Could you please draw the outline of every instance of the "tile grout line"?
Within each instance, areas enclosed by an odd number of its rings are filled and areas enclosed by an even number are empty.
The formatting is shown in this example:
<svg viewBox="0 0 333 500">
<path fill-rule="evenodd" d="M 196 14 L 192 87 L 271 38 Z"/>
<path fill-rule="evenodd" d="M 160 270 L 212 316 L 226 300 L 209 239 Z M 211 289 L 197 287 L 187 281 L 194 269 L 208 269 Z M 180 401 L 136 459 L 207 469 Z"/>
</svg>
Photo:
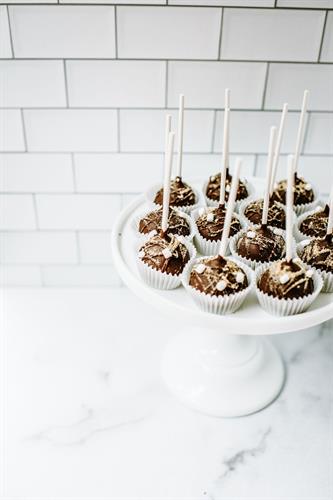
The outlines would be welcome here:
<svg viewBox="0 0 333 500">
<path fill-rule="evenodd" d="M 67 68 L 66 61 L 64 58 L 63 62 L 64 80 L 65 86 L 65 90 L 66 108 L 70 109 L 69 100 L 69 92 L 67 74 Z"/>
<path fill-rule="evenodd" d="M 9 30 L 10 45 L 11 47 L 12 58 L 9 59 L 15 59 L 14 47 L 12 31 L 12 27 L 10 15 L 9 10 L 9 5 L 6 5 L 6 11 L 8 24 Z"/>
<path fill-rule="evenodd" d="M 117 19 L 117 5 L 115 5 L 114 8 L 114 14 L 115 30 L 115 34 L 114 32 L 115 38 L 115 58 L 118 59 L 118 36 Z"/>
<path fill-rule="evenodd" d="M 24 114 L 24 110 L 22 108 L 18 108 L 20 109 L 21 120 L 22 124 L 23 142 L 24 140 L 25 153 L 29 152 L 28 151 L 27 136 L 26 131 L 26 127 Z"/>
<path fill-rule="evenodd" d="M 3 110 L 19 110 L 23 109 L 26 111 L 65 111 L 69 110 L 74 111 L 110 111 L 123 110 L 136 112 L 139 111 L 145 111 L 149 112 L 153 111 L 161 112 L 165 111 L 165 109 L 178 111 L 178 107 L 175 106 L 149 107 L 113 107 L 106 106 L 102 107 L 84 107 L 80 106 L 67 108 L 63 106 L 54 107 L 50 106 L 42 107 L 36 107 L 24 106 L 24 108 L 17 106 L 7 106 L 5 107 L 0 107 Z M 261 109 L 261 107 L 243 108 L 237 107 L 233 107 L 233 112 L 252 113 L 281 113 L 281 108 L 271 108 Z M 211 107 L 189 107 L 191 106 L 185 108 L 189 111 L 199 112 L 224 111 L 224 106 L 219 107 L 217 106 Z M 312 108 L 311 111 L 319 114 L 324 114 L 333 115 L 333 110 L 321 109 Z M 288 113 L 299 113 L 300 108 L 291 108 Z"/>
<path fill-rule="evenodd" d="M 265 76 L 264 83 L 262 100 L 261 111 L 263 111 L 265 107 L 265 103 L 267 90 L 268 79 L 269 75 L 270 64 L 268 61 L 267 64 Z"/>
<path fill-rule="evenodd" d="M 323 26 L 322 33 L 321 37 L 319 50 L 317 62 L 320 62 L 320 60 L 322 52 L 323 45 L 325 34 L 327 21 L 328 15 L 328 11 L 326 10 Z"/>
<path fill-rule="evenodd" d="M 223 28 L 224 12 L 224 8 L 221 9 L 220 27 L 219 37 L 218 44 L 218 55 L 217 59 L 219 62 L 221 58 L 222 46 L 222 36 Z"/>
</svg>

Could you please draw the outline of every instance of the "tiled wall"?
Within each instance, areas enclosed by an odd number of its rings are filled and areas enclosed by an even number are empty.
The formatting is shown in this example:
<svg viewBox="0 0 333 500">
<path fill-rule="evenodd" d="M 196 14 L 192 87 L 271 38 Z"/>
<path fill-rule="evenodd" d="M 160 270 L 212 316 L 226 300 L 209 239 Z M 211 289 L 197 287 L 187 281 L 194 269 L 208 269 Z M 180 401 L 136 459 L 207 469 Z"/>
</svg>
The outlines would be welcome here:
<svg viewBox="0 0 333 500">
<path fill-rule="evenodd" d="M 278 123 L 282 102 L 289 101 L 290 110 L 282 153 L 293 151 L 303 88 L 310 88 L 310 100 L 300 172 L 315 181 L 325 196 L 333 179 L 333 0 L 148 0 L 143 4 L 135 0 L 61 0 L 36 0 L 29 6 L 29 0 L 9 0 L 0 6 L 0 102 L 1 130 L 0 134 L 1 206 L 1 281 L 9 285 L 40 285 L 51 286 L 118 285 L 119 281 L 112 264 L 109 241 L 109 231 L 119 210 L 133 195 L 161 177 L 165 113 L 168 108 L 176 121 L 178 96 L 181 91 L 186 96 L 184 173 L 186 177 L 206 176 L 218 169 L 220 160 L 223 94 L 225 86 L 232 88 L 231 151 L 233 155 L 241 154 L 245 161 L 244 173 L 262 175 L 264 171 L 269 126 Z M 286 165 L 283 155 L 280 167 Z"/>
</svg>

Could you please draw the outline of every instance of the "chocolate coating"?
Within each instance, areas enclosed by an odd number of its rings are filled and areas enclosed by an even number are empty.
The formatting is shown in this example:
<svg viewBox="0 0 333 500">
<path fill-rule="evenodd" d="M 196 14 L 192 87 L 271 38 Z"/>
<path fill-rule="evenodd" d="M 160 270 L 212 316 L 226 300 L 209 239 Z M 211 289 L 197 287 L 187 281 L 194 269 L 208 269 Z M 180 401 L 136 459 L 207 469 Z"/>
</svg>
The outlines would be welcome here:
<svg viewBox="0 0 333 500">
<path fill-rule="evenodd" d="M 301 255 L 301 259 L 309 265 L 313 267 L 322 271 L 333 272 L 333 242 L 332 238 L 330 239 L 314 239 L 307 245 L 304 248 Z"/>
<path fill-rule="evenodd" d="M 195 194 L 193 190 L 189 185 L 185 183 L 178 177 L 170 182 L 170 206 L 178 207 L 183 206 L 190 206 L 196 204 L 196 198 Z M 154 202 L 159 205 L 163 205 L 163 187 L 155 194 Z"/>
<path fill-rule="evenodd" d="M 300 205 L 310 203 L 314 201 L 314 193 L 311 184 L 307 183 L 304 179 L 299 177 L 295 173 L 294 194 L 294 205 Z M 272 195 L 272 200 L 285 204 L 286 200 L 287 180 L 281 180 L 277 185 Z"/>
<path fill-rule="evenodd" d="M 277 234 L 267 227 L 261 226 L 258 228 L 249 228 L 240 238 L 237 243 L 237 250 L 238 254 L 245 258 L 256 261 L 263 262 L 271 262 L 280 259 L 283 255 L 285 248 L 284 240 L 281 235 Z"/>
<path fill-rule="evenodd" d="M 210 177 L 206 190 L 206 196 L 210 199 L 215 201 L 219 201 L 220 193 L 221 179 L 221 175 L 220 173 Z M 239 183 L 236 200 L 241 200 L 247 198 L 249 194 L 245 185 L 241 180 Z M 225 200 L 227 201 L 229 197 L 229 192 L 231 187 L 232 177 L 227 171 L 226 182 Z"/>
<path fill-rule="evenodd" d="M 220 296 L 233 294 L 245 289 L 248 285 L 247 277 L 243 270 L 233 261 L 217 256 L 203 259 L 193 267 L 190 277 L 189 284 L 194 288 L 206 294 L 214 296 Z"/>
<path fill-rule="evenodd" d="M 209 208 L 205 210 L 204 214 L 199 217 L 196 222 L 200 235 L 206 239 L 212 241 L 216 241 L 220 240 L 222 235 L 226 213 L 226 209 L 222 206 L 219 206 L 215 208 Z M 232 236 L 241 230 L 241 225 L 239 221 L 236 217 L 232 217 L 230 229 L 230 236 Z M 212 218 L 213 216 L 213 220 L 209 220 Z"/>
<path fill-rule="evenodd" d="M 169 210 L 168 225 L 167 234 L 174 234 L 184 236 L 188 236 L 190 233 L 190 227 L 185 218 L 178 214 L 172 209 Z M 155 230 L 158 234 L 161 230 L 162 214 L 162 208 L 151 212 L 139 221 L 139 232 L 143 234 L 147 234 Z"/>
<path fill-rule="evenodd" d="M 174 275 L 178 275 L 181 274 L 187 262 L 189 261 L 190 257 L 189 253 L 185 245 L 183 244 L 173 235 L 163 237 L 159 235 L 156 235 L 151 238 L 140 248 L 139 255 L 142 261 L 146 263 L 149 266 L 159 271 Z"/>
<path fill-rule="evenodd" d="M 284 209 L 275 202 L 271 200 L 269 206 L 267 223 L 269 227 L 270 226 L 276 227 L 281 229 L 285 229 L 286 225 L 286 218 Z M 245 208 L 244 214 L 251 223 L 257 225 L 261 224 L 262 218 L 264 200 L 260 199 L 252 202 Z"/>
<path fill-rule="evenodd" d="M 300 298 L 308 295 L 312 293 L 314 289 L 314 284 L 311 275 L 311 271 L 309 272 L 302 263 L 294 260 L 289 262 L 285 260 L 281 261 L 275 262 L 262 274 L 258 284 L 260 290 L 265 293 L 271 296 L 283 299 L 287 299 Z"/>
<path fill-rule="evenodd" d="M 323 209 L 322 209 L 307 217 L 303 220 L 299 228 L 302 233 L 308 236 L 318 238 L 324 238 L 326 234 L 327 230 L 328 223 L 329 207 L 327 206 Z"/>
</svg>

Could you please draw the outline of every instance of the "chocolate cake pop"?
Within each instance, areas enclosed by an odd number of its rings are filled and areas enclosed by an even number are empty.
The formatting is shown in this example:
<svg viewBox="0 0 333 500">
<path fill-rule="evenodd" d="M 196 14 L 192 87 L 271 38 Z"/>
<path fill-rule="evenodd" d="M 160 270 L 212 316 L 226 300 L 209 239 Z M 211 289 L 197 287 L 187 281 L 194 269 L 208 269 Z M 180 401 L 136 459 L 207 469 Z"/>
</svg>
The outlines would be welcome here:
<svg viewBox="0 0 333 500">
<path fill-rule="evenodd" d="M 294 205 L 301 205 L 311 203 L 314 201 L 315 197 L 313 189 L 311 184 L 304 180 L 303 178 L 299 177 L 295 173 L 294 190 Z M 286 195 L 287 181 L 283 180 L 278 183 L 273 192 L 272 200 L 284 204 L 286 203 Z"/>
<path fill-rule="evenodd" d="M 267 223 L 270 226 L 282 229 L 285 229 L 286 218 L 284 209 L 280 205 L 275 202 L 270 200 Z M 264 199 L 256 200 L 248 204 L 244 211 L 245 216 L 251 223 L 256 225 L 261 223 L 263 211 Z"/>
<path fill-rule="evenodd" d="M 295 259 L 290 261 L 286 260 L 275 262 L 261 275 L 258 286 L 261 291 L 271 296 L 280 298 L 281 299 L 292 299 L 304 297 L 314 292 L 313 271 L 306 268 L 304 264 Z"/>
<path fill-rule="evenodd" d="M 184 183 L 180 177 L 176 177 L 170 184 L 170 206 L 173 207 L 190 206 L 196 204 L 196 196 L 192 188 L 188 184 Z M 155 194 L 154 202 L 159 205 L 162 205 L 163 201 L 163 187 Z"/>
<path fill-rule="evenodd" d="M 220 240 L 222 235 L 225 219 L 226 213 L 226 209 L 220 205 L 215 208 L 210 208 L 206 209 L 202 215 L 196 220 L 196 224 L 200 235 L 207 240 L 214 241 Z M 241 225 L 238 219 L 233 215 L 231 222 L 230 231 L 230 236 L 234 235 L 241 230 Z"/>
<path fill-rule="evenodd" d="M 140 259 L 149 266 L 159 271 L 170 274 L 175 275 L 181 274 L 187 262 L 189 261 L 190 257 L 189 253 L 185 245 L 179 241 L 177 237 L 173 235 L 163 235 L 159 234 L 151 238 L 140 248 L 139 255 Z"/>
<path fill-rule="evenodd" d="M 219 255 L 218 256 L 205 258 L 195 265 L 191 272 L 189 283 L 189 285 L 203 293 L 214 296 L 228 295 L 236 293 L 244 289 L 248 286 L 248 281 L 245 273 L 235 262 L 225 259 Z"/>
<path fill-rule="evenodd" d="M 321 239 L 314 239 L 309 242 L 303 249 L 300 256 L 303 261 L 309 265 L 319 270 L 333 273 L 333 240 L 332 236 Z"/>
<path fill-rule="evenodd" d="M 299 227 L 300 231 L 307 236 L 317 238 L 321 238 L 325 237 L 327 230 L 328 221 L 329 215 L 329 207 L 327 204 L 324 209 L 320 208 L 314 213 L 306 217 L 302 222 Z"/>
<path fill-rule="evenodd" d="M 221 178 L 221 173 L 211 176 L 208 182 L 205 195 L 211 200 L 215 201 L 219 201 L 220 196 Z M 245 185 L 241 180 L 239 183 L 236 200 L 242 200 L 248 197 L 249 195 L 248 191 Z M 228 201 L 231 183 L 233 178 L 227 170 L 226 176 L 225 199 L 225 201 Z"/>
<path fill-rule="evenodd" d="M 277 260 L 283 256 L 285 249 L 285 242 L 278 229 L 273 230 L 266 226 L 260 225 L 262 226 L 256 228 L 252 227 L 240 237 L 237 243 L 237 253 L 244 258 L 261 262 L 269 262 Z"/>
<path fill-rule="evenodd" d="M 170 208 L 168 219 L 168 226 L 166 234 L 171 234 L 184 236 L 188 236 L 190 233 L 190 228 L 188 223 L 184 217 L 180 215 L 174 210 Z M 154 231 L 158 234 L 161 230 L 162 216 L 162 208 L 149 213 L 143 218 L 139 221 L 139 232 L 143 234 L 148 234 Z"/>
</svg>

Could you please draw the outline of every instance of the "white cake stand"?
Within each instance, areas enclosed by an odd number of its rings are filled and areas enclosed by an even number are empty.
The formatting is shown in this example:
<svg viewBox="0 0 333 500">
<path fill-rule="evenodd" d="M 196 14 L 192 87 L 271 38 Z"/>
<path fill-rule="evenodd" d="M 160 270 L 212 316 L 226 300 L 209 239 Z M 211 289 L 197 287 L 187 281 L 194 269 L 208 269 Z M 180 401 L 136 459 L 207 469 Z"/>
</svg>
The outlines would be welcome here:
<svg viewBox="0 0 333 500">
<path fill-rule="evenodd" d="M 176 334 L 167 346 L 162 361 L 162 376 L 169 390 L 181 401 L 192 408 L 206 414 L 224 417 L 243 416 L 257 411 L 265 407 L 277 397 L 283 385 L 284 379 L 284 366 L 279 354 L 270 341 L 262 336 L 301 330 L 319 324 L 333 317 L 333 294 L 321 294 L 308 311 L 299 315 L 287 317 L 273 317 L 260 308 L 254 294 L 249 296 L 240 310 L 231 315 L 223 316 L 203 312 L 195 305 L 182 287 L 169 291 L 160 291 L 149 287 L 141 279 L 136 268 L 135 260 L 137 241 L 132 224 L 133 216 L 143 210 L 146 202 L 144 196 L 140 196 L 121 212 L 114 226 L 112 234 L 112 250 L 115 266 L 125 284 L 142 299 L 166 314 L 171 316 Z M 255 183 L 257 188 L 262 186 L 262 181 L 256 178 Z"/>
</svg>

